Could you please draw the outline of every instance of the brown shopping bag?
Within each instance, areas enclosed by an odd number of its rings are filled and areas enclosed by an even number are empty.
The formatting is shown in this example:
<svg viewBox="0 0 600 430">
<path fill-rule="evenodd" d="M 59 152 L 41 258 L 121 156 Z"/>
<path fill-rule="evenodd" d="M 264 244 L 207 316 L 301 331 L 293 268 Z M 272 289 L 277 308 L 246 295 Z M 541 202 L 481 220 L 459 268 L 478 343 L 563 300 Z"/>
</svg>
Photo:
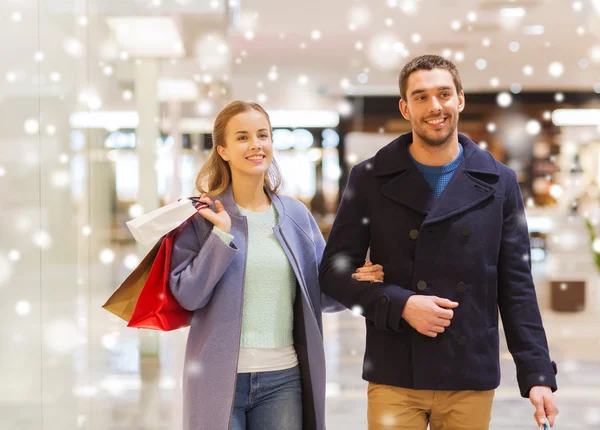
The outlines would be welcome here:
<svg viewBox="0 0 600 430">
<path fill-rule="evenodd" d="M 151 269 L 162 243 L 164 238 L 161 238 L 147 254 L 142 261 L 114 292 L 102 307 L 127 322 L 130 321 L 139 297 L 149 275 Z"/>
</svg>

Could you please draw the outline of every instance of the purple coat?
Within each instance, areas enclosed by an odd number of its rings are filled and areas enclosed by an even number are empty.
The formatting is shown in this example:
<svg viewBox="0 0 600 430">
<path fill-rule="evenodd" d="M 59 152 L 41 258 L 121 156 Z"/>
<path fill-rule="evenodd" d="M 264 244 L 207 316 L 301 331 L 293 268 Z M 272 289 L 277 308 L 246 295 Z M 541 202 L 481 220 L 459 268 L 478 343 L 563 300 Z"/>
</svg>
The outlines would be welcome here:
<svg viewBox="0 0 600 430">
<path fill-rule="evenodd" d="M 230 187 L 222 196 L 213 199 L 220 200 L 231 217 L 233 242 L 228 246 L 212 232 L 213 225 L 198 214 L 175 242 L 172 255 L 170 287 L 175 297 L 183 307 L 193 312 L 186 350 L 183 383 L 183 428 L 187 430 L 227 430 L 229 426 L 233 405 L 241 331 L 244 283 L 248 234 L 246 217 L 240 214 Z M 273 194 L 269 195 L 280 217 L 273 231 L 291 264 L 297 279 L 297 291 L 294 309 L 294 344 L 302 373 L 304 429 L 325 429 L 325 360 L 323 346 L 321 309 L 334 311 L 344 309 L 338 304 L 320 294 L 317 270 L 326 244 L 311 214 L 302 203 L 292 198 Z"/>
</svg>

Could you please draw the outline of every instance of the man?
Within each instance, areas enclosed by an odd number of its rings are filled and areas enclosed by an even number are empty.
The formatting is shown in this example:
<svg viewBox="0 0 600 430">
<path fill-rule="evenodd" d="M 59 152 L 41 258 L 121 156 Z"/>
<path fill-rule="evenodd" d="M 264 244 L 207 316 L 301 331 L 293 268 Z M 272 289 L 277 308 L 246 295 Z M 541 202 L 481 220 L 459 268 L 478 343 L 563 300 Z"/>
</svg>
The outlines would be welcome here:
<svg viewBox="0 0 600 430">
<path fill-rule="evenodd" d="M 547 417 L 551 426 L 558 411 L 554 403 L 556 365 L 550 358 L 531 274 L 529 240 L 522 199 L 515 173 L 457 131 L 457 122 L 466 102 L 457 68 L 450 61 L 438 56 L 429 55 L 416 58 L 405 66 L 400 75 L 400 113 L 411 122 L 412 132 L 401 136 L 383 148 L 372 158 L 353 168 L 320 266 L 320 281 L 323 292 L 350 308 L 360 306 L 366 319 L 367 334 L 363 378 L 368 381 L 368 429 L 431 429 L 485 429 L 489 427 L 494 390 L 500 382 L 498 308 L 502 318 L 509 349 L 515 361 L 521 395 L 529 398 L 535 407 L 535 421 L 541 425 Z M 369 247 L 371 259 L 385 267 L 385 283 L 368 285 L 352 279 L 353 270 L 363 265 Z"/>
</svg>

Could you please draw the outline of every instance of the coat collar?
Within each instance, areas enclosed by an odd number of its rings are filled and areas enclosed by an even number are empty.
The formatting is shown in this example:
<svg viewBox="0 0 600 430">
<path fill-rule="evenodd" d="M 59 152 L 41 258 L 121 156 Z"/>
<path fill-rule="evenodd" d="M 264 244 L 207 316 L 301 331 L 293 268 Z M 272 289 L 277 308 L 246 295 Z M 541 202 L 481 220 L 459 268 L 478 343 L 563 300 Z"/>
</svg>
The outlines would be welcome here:
<svg viewBox="0 0 600 430">
<path fill-rule="evenodd" d="M 381 177 L 395 175 L 381 186 L 380 190 L 383 195 L 426 216 L 424 224 L 438 222 L 465 211 L 471 208 L 492 196 L 495 188 L 489 184 L 496 182 L 499 176 L 495 160 L 487 151 L 482 150 L 466 136 L 460 133 L 458 135 L 459 142 L 463 147 L 463 158 L 440 197 L 436 197 L 421 173 L 410 159 L 407 146 L 412 142 L 412 133 L 408 133 L 399 137 L 378 152 L 374 158 L 373 165 L 373 175 Z M 487 177 L 485 181 L 480 178 L 483 176 Z"/>
<path fill-rule="evenodd" d="M 229 214 L 238 217 L 243 217 L 234 199 L 233 193 L 231 185 L 219 196 L 217 196 L 212 200 L 220 200 Z M 267 187 L 263 188 L 270 199 L 276 210 L 278 215 L 278 226 L 282 223 L 286 215 L 283 201 L 277 194 L 271 191 Z"/>
<path fill-rule="evenodd" d="M 373 163 L 373 174 L 376 176 L 385 176 L 395 173 L 399 173 L 416 168 L 410 158 L 408 152 L 408 146 L 413 142 L 412 131 L 400 136 L 380 150 L 375 156 Z M 458 139 L 464 150 L 463 156 L 464 164 L 464 170 L 470 173 L 477 173 L 494 175 L 498 176 L 498 172 L 495 161 L 487 152 L 482 150 L 464 134 L 458 132 Z"/>
</svg>

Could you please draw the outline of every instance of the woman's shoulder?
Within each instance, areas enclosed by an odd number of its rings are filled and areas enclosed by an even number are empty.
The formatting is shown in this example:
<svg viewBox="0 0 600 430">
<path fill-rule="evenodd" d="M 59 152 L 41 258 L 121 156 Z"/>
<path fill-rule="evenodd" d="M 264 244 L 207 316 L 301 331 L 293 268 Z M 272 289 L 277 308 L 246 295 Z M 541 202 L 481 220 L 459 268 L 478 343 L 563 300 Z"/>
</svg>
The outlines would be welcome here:
<svg viewBox="0 0 600 430">
<path fill-rule="evenodd" d="M 297 218 L 306 219 L 307 215 L 311 215 L 309 210 L 304 203 L 297 199 L 293 197 L 280 194 L 277 194 L 277 197 L 281 200 L 286 216 L 289 216 L 295 219 Z"/>
</svg>

